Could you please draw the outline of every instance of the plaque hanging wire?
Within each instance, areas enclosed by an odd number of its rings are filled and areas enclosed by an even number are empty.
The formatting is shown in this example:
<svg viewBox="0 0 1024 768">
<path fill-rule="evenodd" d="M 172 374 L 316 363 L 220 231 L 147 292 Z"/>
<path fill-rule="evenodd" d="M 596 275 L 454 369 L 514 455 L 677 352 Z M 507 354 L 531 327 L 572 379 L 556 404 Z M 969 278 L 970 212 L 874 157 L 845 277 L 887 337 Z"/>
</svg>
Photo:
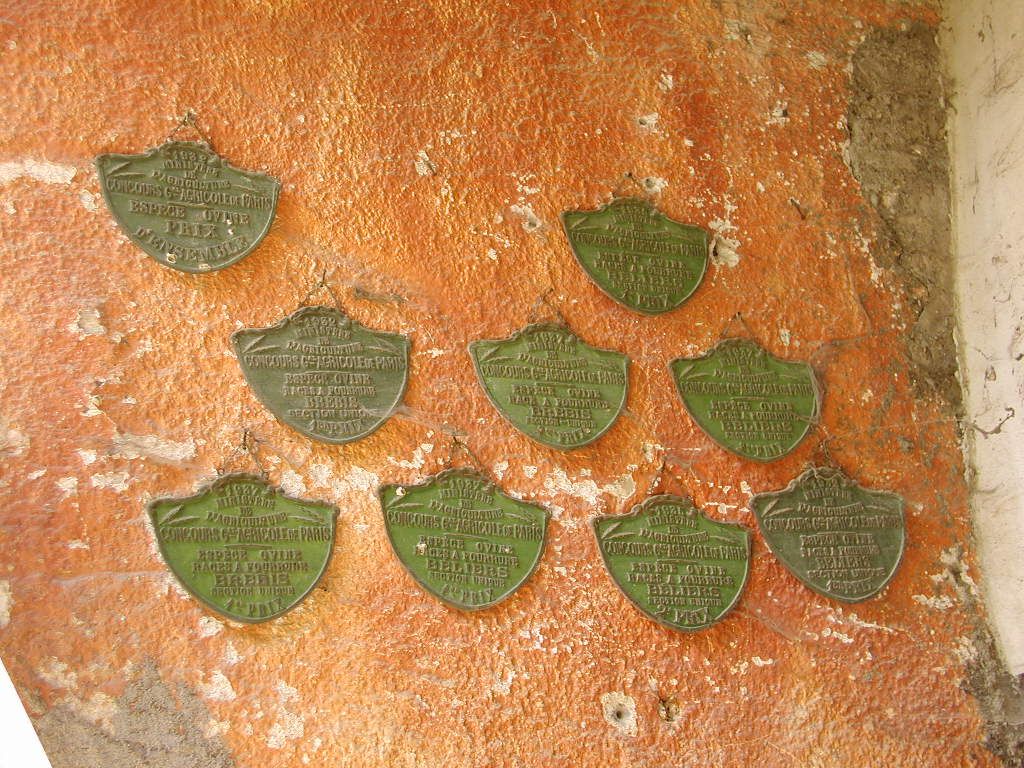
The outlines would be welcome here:
<svg viewBox="0 0 1024 768">
<path fill-rule="evenodd" d="M 347 317 L 349 316 L 338 294 L 333 287 L 329 279 L 333 274 L 333 270 L 329 272 L 324 270 L 319 280 L 303 297 L 298 303 L 298 308 L 310 306 L 309 302 L 311 298 L 321 291 L 325 291 L 331 298 L 337 310 Z"/>
<path fill-rule="evenodd" d="M 653 207 L 653 195 L 650 189 L 640 180 L 636 176 L 632 171 L 626 171 L 617 182 L 611 191 L 612 199 L 614 200 L 631 197 L 636 197 L 635 193 L 625 191 L 624 187 L 628 185 L 635 186 L 640 192 L 644 201 Z"/>
<path fill-rule="evenodd" d="M 264 468 L 259 458 L 259 446 L 261 442 L 247 426 L 242 432 L 242 439 L 215 470 L 218 477 L 231 473 L 226 467 L 236 459 L 243 456 L 248 458 L 254 466 L 258 475 L 265 481 L 269 480 L 268 474 Z"/>
<path fill-rule="evenodd" d="M 187 127 L 192 129 L 205 145 L 213 151 L 213 146 L 212 142 L 207 135 L 199 128 L 196 113 L 189 108 L 179 121 L 177 125 L 170 133 L 165 140 L 165 143 L 172 141 L 181 130 Z"/>
<path fill-rule="evenodd" d="M 557 324 L 568 328 L 569 324 L 559 308 L 547 298 L 554 292 L 554 287 L 548 287 L 535 301 L 528 312 L 527 321 L 528 324 L 533 324 L 541 322 L 554 322 Z M 555 320 L 551 321 L 550 317 L 545 321 L 540 312 L 546 308 L 550 314 L 554 315 Z"/>
<path fill-rule="evenodd" d="M 834 438 L 819 420 L 815 430 L 819 434 L 819 439 L 813 450 L 812 454 L 806 465 L 807 470 L 822 466 L 838 470 L 842 472 L 843 468 L 835 459 L 831 452 L 830 445 Z"/>
<path fill-rule="evenodd" d="M 450 443 L 448 456 L 441 468 L 445 470 L 452 468 L 456 452 L 461 452 L 467 457 L 474 468 L 489 480 L 490 478 L 490 473 L 484 464 L 471 449 L 466 441 L 456 434 L 452 434 Z"/>
<path fill-rule="evenodd" d="M 744 338 L 757 342 L 758 338 L 751 327 L 747 322 L 742 312 L 737 311 L 730 319 L 722 329 L 719 334 L 718 341 L 724 341 L 729 339 Z M 735 333 L 734 329 L 737 325 L 741 328 L 741 333 Z"/>
</svg>

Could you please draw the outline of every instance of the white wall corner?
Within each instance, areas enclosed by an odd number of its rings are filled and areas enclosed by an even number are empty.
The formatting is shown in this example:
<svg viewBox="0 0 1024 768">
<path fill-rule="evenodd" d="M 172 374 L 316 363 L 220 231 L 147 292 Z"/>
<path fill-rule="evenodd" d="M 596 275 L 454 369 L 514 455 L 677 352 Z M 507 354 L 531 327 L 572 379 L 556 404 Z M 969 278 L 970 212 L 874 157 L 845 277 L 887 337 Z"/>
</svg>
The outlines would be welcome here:
<svg viewBox="0 0 1024 768">
<path fill-rule="evenodd" d="M 946 0 L 943 46 L 952 89 L 949 128 L 951 167 L 953 237 L 961 378 L 964 390 L 966 455 L 971 469 L 971 499 L 975 545 L 981 572 L 981 586 L 990 625 L 1009 673 L 1024 674 L 1024 3 L 1019 0 Z"/>
</svg>

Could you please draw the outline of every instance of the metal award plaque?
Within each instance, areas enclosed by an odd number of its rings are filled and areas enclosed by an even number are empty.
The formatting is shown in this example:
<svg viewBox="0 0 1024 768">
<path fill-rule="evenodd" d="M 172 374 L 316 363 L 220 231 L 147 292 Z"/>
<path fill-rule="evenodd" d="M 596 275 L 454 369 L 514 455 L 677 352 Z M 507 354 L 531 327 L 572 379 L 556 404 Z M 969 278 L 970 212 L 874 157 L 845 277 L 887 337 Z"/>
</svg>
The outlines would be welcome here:
<svg viewBox="0 0 1024 768">
<path fill-rule="evenodd" d="M 310 593 L 325 571 L 333 548 L 338 509 L 330 504 L 293 498 L 255 475 L 231 474 L 221 477 L 199 493 L 186 498 L 162 498 L 151 502 L 148 508 L 162 556 L 184 588 L 215 611 L 232 620 L 251 623 L 273 619 L 293 608 Z"/>
<path fill-rule="evenodd" d="M 768 546 L 790 572 L 811 589 L 827 597 L 851 603 L 867 599 L 879 593 L 893 576 L 901 559 L 905 542 L 903 500 L 895 494 L 864 489 L 838 470 L 829 468 L 812 468 L 793 481 L 783 491 L 755 495 L 750 502 Z"/>
<path fill-rule="evenodd" d="M 777 459 L 791 452 L 804 437 L 818 418 L 820 407 L 820 394 L 813 371 L 807 363 L 789 362 L 774 357 L 753 341 L 742 339 L 727 339 L 703 356 L 695 359 L 681 358 L 672 361 L 670 368 L 684 405 L 696 422 L 717 444 L 742 457 L 763 462 Z"/>
<path fill-rule="evenodd" d="M 707 234 L 701 228 L 676 222 L 657 210 L 652 204 L 638 198 L 619 198 L 596 211 L 567 211 L 562 214 L 562 222 L 573 253 L 584 270 L 607 295 L 636 312 L 655 315 L 677 308 L 697 289 L 705 273 L 709 255 Z"/>
<path fill-rule="evenodd" d="M 275 212 L 280 186 L 277 180 L 264 174 L 234 168 L 202 142 L 172 141 L 138 155 L 102 154 L 95 160 L 104 199 L 118 223 L 132 241 L 146 253 L 161 264 L 184 272 L 199 273 L 221 269 L 235 263 L 254 250 L 268 232 Z"/>
<path fill-rule="evenodd" d="M 261 401 L 283 422 L 312 439 L 333 444 L 345 443 L 365 437 L 383 424 L 397 407 L 404 393 L 408 377 L 409 337 L 399 334 L 371 330 L 330 306 L 303 307 L 271 328 L 242 329 L 232 335 L 232 343 L 245 377 Z"/>
<path fill-rule="evenodd" d="M 652 619 L 673 629 L 695 631 L 706 628 L 723 618 L 737 603 L 748 576 L 750 560 L 750 533 L 740 525 L 717 522 L 706 518 L 689 499 L 672 495 L 656 495 L 634 507 L 630 514 L 598 517 L 592 522 L 600 550 L 610 575 L 629 600 Z"/>
<path fill-rule="evenodd" d="M 447 604 L 468 611 L 490 607 L 508 597 L 528 579 L 538 565 L 544 546 L 549 513 L 541 507 L 516 500 L 504 494 L 492 483 L 478 473 L 461 469 L 445 470 L 420 484 L 411 486 L 385 485 L 379 491 L 388 536 L 398 558 L 422 587 Z"/>
<path fill-rule="evenodd" d="M 609 429 L 623 408 L 626 398 L 628 357 L 620 353 L 589 346 L 565 326 L 554 324 L 531 324 L 505 340 L 483 340 L 470 343 L 469 349 L 479 379 L 488 397 L 497 410 L 518 429 L 531 438 L 550 447 L 563 450 L 581 447 L 591 443 Z"/>
</svg>

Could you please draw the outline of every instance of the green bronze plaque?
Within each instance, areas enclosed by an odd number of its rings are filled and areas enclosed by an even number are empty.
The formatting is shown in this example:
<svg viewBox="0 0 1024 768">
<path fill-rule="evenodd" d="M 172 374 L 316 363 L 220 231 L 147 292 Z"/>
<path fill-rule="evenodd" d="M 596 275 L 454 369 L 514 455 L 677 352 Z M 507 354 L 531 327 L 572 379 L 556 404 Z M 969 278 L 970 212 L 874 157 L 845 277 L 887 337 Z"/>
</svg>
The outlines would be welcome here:
<svg viewBox="0 0 1024 768">
<path fill-rule="evenodd" d="M 771 461 L 790 453 L 809 431 L 819 415 L 820 397 L 814 374 L 809 364 L 779 360 L 751 340 L 731 339 L 721 342 L 701 358 L 677 358 L 669 365 L 684 405 L 696 422 L 717 444 L 743 457 L 758 461 Z"/>
<path fill-rule="evenodd" d="M 163 498 L 152 501 L 148 508 L 162 556 L 184 588 L 215 611 L 231 619 L 243 622 L 258 622 L 276 618 L 296 606 L 313 589 L 325 571 L 332 552 L 338 509 L 330 504 L 293 498 L 255 475 L 231 474 L 221 477 L 199 493 L 186 498 Z"/>
<path fill-rule="evenodd" d="M 589 346 L 565 326 L 554 324 L 531 324 L 505 340 L 482 340 L 471 343 L 469 349 L 479 379 L 489 399 L 499 412 L 524 434 L 549 447 L 565 450 L 584 446 L 594 441 L 609 429 L 623 408 L 626 398 L 628 357 L 620 353 Z"/>
<path fill-rule="evenodd" d="M 371 330 L 330 306 L 303 307 L 271 328 L 242 329 L 232 335 L 232 343 L 245 377 L 259 398 L 280 420 L 312 439 L 333 444 L 341 444 L 365 437 L 383 424 L 399 404 L 404 393 L 408 377 L 409 339 L 405 335 Z"/>
<path fill-rule="evenodd" d="M 508 597 L 528 579 L 538 565 L 544 546 L 549 513 L 541 507 L 516 500 L 504 494 L 492 483 L 478 473 L 461 469 L 449 469 L 414 486 L 384 485 L 379 491 L 388 536 L 398 558 L 422 587 L 445 603 L 460 609 L 472 611 L 492 606 Z"/>
<path fill-rule="evenodd" d="M 759 494 L 752 498 L 751 505 L 768 546 L 790 572 L 811 589 L 827 597 L 847 602 L 858 602 L 876 595 L 892 578 L 902 557 L 905 541 L 903 500 L 895 494 L 864 489 L 838 470 L 829 468 L 811 468 L 779 492 Z"/>
<path fill-rule="evenodd" d="M 103 154 L 96 161 L 102 193 L 114 217 L 132 242 L 161 264 L 184 272 L 199 273 L 221 269 L 235 263 L 254 250 L 268 232 L 275 212 L 280 186 L 278 181 L 264 174 L 236 169 L 201 142 L 172 141 L 139 155 Z"/>
<path fill-rule="evenodd" d="M 619 198 L 595 211 L 567 211 L 562 214 L 562 222 L 573 253 L 584 270 L 607 295 L 634 311 L 649 315 L 656 315 L 676 308 L 688 299 L 699 285 L 706 271 L 709 253 L 707 233 L 701 228 L 676 222 L 657 210 L 652 204 L 638 198 Z"/>
<path fill-rule="evenodd" d="M 710 520 L 699 511 L 689 499 L 672 495 L 656 495 L 648 498 L 626 515 L 601 516 L 594 519 L 593 526 L 603 559 L 612 578 L 628 599 L 652 619 L 674 629 L 692 631 L 703 629 L 722 619 L 736 605 L 748 577 L 750 558 L 750 534 L 743 526 Z"/>
</svg>

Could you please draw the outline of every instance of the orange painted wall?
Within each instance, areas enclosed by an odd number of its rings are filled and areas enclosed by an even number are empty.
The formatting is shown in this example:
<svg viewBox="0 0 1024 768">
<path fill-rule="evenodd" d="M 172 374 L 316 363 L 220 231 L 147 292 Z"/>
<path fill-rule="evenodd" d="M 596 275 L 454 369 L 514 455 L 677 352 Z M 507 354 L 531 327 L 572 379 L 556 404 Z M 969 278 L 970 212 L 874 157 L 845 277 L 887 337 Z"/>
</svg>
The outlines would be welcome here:
<svg viewBox="0 0 1024 768">
<path fill-rule="evenodd" d="M 850 56 L 867 30 L 915 20 L 938 24 L 934 3 L 869 1 L 613 3 L 166 2 L 18 3 L 1 4 L 0 197 L 2 478 L 0 485 L 0 651 L 58 767 L 95 754 L 109 767 L 137 753 L 163 766 L 200 744 L 225 765 L 482 766 L 921 766 L 992 765 L 976 703 L 961 689 L 976 616 L 954 587 L 970 583 L 966 489 L 954 417 L 937 397 L 920 395 L 907 354 L 908 295 L 898 275 L 871 260 L 880 225 L 844 159 Z M 677 634 L 640 616 L 606 577 L 590 531 L 591 515 L 623 511 L 642 498 L 666 450 L 683 469 L 663 487 L 688 494 L 713 517 L 757 527 L 747 506 L 751 493 L 779 489 L 821 454 L 814 435 L 789 457 L 765 466 L 743 461 L 714 446 L 685 415 L 666 371 L 670 358 L 702 353 L 728 332 L 737 311 L 770 352 L 812 362 L 826 391 L 823 417 L 833 459 L 866 486 L 897 491 L 908 500 L 908 545 L 903 566 L 882 597 L 850 608 L 814 595 L 794 579 L 755 537 L 751 580 L 736 612 L 705 633 Z M 220 468 L 253 469 L 235 450 L 245 426 L 255 431 L 265 469 L 288 489 L 334 502 L 342 509 L 334 558 L 319 590 L 286 617 L 258 627 L 222 623 L 179 589 L 157 553 L 143 504 L 156 495 L 190 492 Z M 227 339 L 239 327 L 269 325 L 293 310 L 325 269 L 349 312 L 364 324 L 413 335 L 412 376 L 403 411 L 367 440 L 343 447 L 317 446 L 276 422 L 247 389 Z M 479 615 L 459 615 L 421 592 L 389 551 L 375 492 L 378 483 L 419 481 L 446 462 L 450 430 L 459 430 L 503 486 L 554 511 L 547 552 L 534 578 L 509 601 Z M 215 148 L 237 166 L 265 170 L 284 182 L 276 223 L 260 250 L 224 272 L 192 277 L 162 268 L 126 241 L 103 205 L 91 160 L 102 151 L 137 152 L 160 142 L 186 109 L 195 109 Z M 531 443 L 497 415 L 474 380 L 466 346 L 472 339 L 504 337 L 527 321 L 538 296 L 548 289 L 570 324 L 588 343 L 627 351 L 633 361 L 627 411 L 599 443 L 564 455 Z M 612 303 L 578 269 L 558 225 L 561 210 L 605 203 L 615 192 L 649 194 L 669 216 L 716 231 L 725 241 L 700 290 L 682 309 L 643 319 Z M 143 733 L 154 716 L 139 683 L 167 689 L 181 728 L 162 747 Z"/>
</svg>

